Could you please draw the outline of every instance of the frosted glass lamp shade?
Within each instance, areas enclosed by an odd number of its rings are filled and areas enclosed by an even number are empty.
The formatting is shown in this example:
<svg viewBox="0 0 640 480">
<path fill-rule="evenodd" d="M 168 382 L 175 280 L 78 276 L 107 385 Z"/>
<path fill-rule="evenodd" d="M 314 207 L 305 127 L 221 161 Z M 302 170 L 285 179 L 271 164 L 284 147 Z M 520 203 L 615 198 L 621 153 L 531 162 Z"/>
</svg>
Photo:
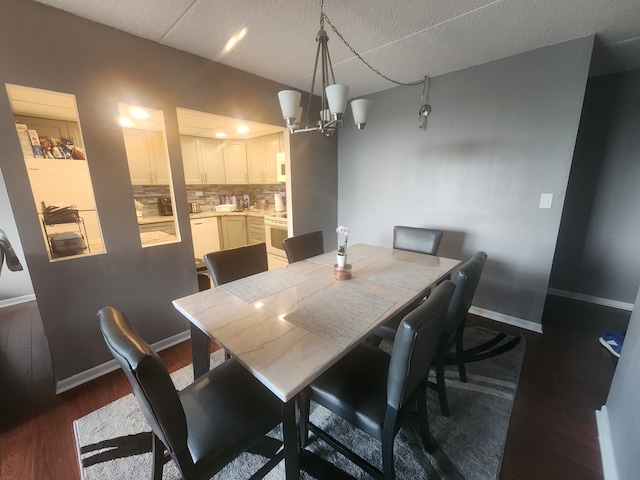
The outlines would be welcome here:
<svg viewBox="0 0 640 480">
<path fill-rule="evenodd" d="M 328 105 L 330 110 L 333 115 L 342 115 L 345 111 L 349 88 L 347 85 L 339 84 L 334 84 L 326 87 L 326 94 Z"/>
<path fill-rule="evenodd" d="M 300 104 L 301 97 L 301 93 L 297 91 L 293 90 L 283 90 L 278 93 L 278 96 L 282 112 L 283 118 L 286 120 L 295 120 L 298 113 L 298 108 Z"/>
<path fill-rule="evenodd" d="M 356 99 L 351 102 L 351 105 L 354 121 L 358 129 L 362 129 L 366 123 L 369 109 L 372 103 L 372 101 L 368 99 Z"/>
</svg>

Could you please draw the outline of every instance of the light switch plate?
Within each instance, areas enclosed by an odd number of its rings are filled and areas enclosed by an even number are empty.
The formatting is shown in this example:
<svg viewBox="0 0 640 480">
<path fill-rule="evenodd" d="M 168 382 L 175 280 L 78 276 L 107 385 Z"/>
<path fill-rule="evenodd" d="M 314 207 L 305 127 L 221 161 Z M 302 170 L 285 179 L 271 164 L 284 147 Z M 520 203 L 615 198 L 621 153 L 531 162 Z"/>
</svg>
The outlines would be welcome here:
<svg viewBox="0 0 640 480">
<path fill-rule="evenodd" d="M 552 204 L 553 196 L 553 194 L 549 193 L 542 193 L 540 197 L 539 209 L 540 208 L 551 208 Z"/>
</svg>

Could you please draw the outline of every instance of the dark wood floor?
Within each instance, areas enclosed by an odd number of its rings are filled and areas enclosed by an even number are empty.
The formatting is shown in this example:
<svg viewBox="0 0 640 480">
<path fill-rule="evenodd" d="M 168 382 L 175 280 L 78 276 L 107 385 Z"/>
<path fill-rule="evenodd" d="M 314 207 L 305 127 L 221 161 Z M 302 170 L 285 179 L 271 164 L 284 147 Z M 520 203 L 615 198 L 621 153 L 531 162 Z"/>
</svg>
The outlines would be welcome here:
<svg viewBox="0 0 640 480">
<path fill-rule="evenodd" d="M 598 339 L 604 329 L 625 330 L 630 316 L 629 312 L 548 296 L 543 321 L 544 335 L 537 334 L 476 317 L 470 317 L 470 322 L 507 332 L 526 336 L 526 353 L 511 419 L 500 480 L 555 479 L 603 479 L 594 412 L 605 403 L 615 366 L 615 358 L 599 344 Z M 46 341 L 35 303 L 0 308 L 0 479 L 49 479 L 80 480 L 72 431 L 72 421 L 130 392 L 126 379 L 119 370 L 58 396 L 53 394 L 53 378 Z M 171 371 L 190 363 L 190 343 L 186 342 L 160 353 Z"/>
</svg>

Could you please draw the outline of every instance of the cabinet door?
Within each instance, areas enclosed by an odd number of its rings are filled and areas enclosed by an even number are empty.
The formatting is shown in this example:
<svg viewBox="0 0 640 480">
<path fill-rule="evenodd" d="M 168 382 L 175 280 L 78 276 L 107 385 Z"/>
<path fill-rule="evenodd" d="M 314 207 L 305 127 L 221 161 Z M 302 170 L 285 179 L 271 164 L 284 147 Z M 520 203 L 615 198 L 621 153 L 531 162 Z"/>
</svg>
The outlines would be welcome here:
<svg viewBox="0 0 640 480">
<path fill-rule="evenodd" d="M 203 183 L 210 184 L 226 184 L 224 157 L 222 147 L 223 143 L 220 140 L 200 138 L 201 164 L 201 171 L 203 179 Z"/>
<path fill-rule="evenodd" d="M 235 141 L 232 140 L 223 142 L 223 151 L 225 172 L 226 184 L 247 184 L 247 170 L 246 147 L 244 141 Z"/>
<path fill-rule="evenodd" d="M 248 182 L 251 184 L 260 184 L 265 183 L 265 157 L 264 142 L 262 137 L 246 140 L 247 168 L 248 166 Z"/>
<path fill-rule="evenodd" d="M 200 159 L 199 142 L 197 138 L 193 137 L 181 136 L 181 147 L 185 181 L 186 184 L 199 184 L 203 183 L 200 167 Z"/>
<path fill-rule="evenodd" d="M 278 183 L 277 178 L 277 163 L 276 154 L 282 151 L 281 140 L 282 134 L 276 134 L 265 137 L 264 141 L 265 163 L 265 183 L 269 183 L 273 184 Z"/>
<path fill-rule="evenodd" d="M 152 179 L 154 184 L 169 185 L 170 181 L 170 169 L 167 148 L 166 144 L 164 140 L 164 136 L 161 132 L 147 131 L 147 139 L 150 156 L 149 156 Z"/>
<path fill-rule="evenodd" d="M 246 224 L 244 215 L 237 215 L 235 216 L 227 216 L 221 217 L 221 225 L 223 245 L 222 244 L 223 249 L 228 249 L 247 245 Z"/>
<path fill-rule="evenodd" d="M 123 128 L 123 132 L 127 157 L 132 185 L 148 185 L 152 183 L 149 159 L 149 152 L 147 143 L 146 132 L 139 130 Z"/>
</svg>

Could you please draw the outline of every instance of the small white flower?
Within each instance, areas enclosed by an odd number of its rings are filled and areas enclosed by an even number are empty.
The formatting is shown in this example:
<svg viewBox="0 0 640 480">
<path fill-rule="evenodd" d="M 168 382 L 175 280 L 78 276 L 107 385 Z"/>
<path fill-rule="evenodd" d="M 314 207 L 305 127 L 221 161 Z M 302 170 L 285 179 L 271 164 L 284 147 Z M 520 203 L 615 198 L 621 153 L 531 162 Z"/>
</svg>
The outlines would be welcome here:
<svg viewBox="0 0 640 480">
<path fill-rule="evenodd" d="M 338 253 L 338 255 L 342 255 L 340 256 L 346 255 L 346 251 L 347 247 L 349 232 L 349 228 L 345 226 L 339 226 L 336 228 L 336 232 L 340 234 L 344 235 L 345 239 L 343 244 L 339 246 Z"/>
</svg>

